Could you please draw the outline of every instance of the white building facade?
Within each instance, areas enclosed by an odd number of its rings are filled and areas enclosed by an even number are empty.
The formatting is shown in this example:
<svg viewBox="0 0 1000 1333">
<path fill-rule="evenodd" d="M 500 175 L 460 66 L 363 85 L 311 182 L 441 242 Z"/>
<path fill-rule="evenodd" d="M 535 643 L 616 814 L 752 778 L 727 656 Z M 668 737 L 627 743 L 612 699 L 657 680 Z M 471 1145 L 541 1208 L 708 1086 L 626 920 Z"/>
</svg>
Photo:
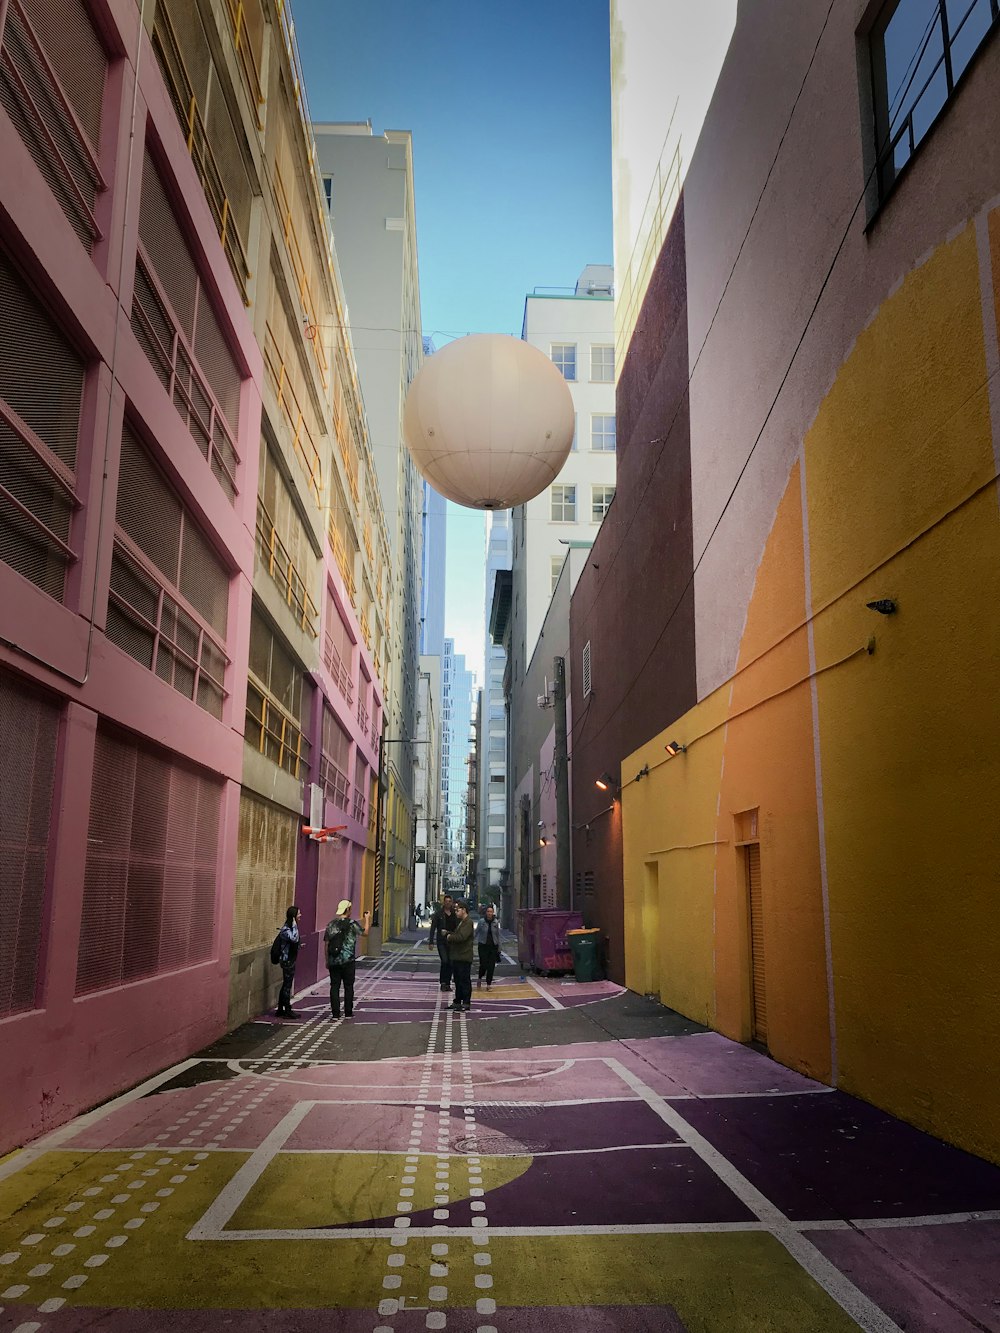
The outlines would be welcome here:
<svg viewBox="0 0 1000 1333">
<path fill-rule="evenodd" d="M 570 541 L 592 541 L 614 496 L 616 471 L 614 308 L 613 269 L 609 266 L 588 264 L 572 292 L 553 294 L 541 289 L 526 297 L 522 338 L 544 352 L 562 372 L 571 391 L 576 419 L 573 449 L 557 480 L 537 497 L 513 511 L 513 556 L 515 600 L 524 599 L 525 643 L 511 646 L 515 654 L 514 668 L 522 673 L 531 659 Z"/>
<path fill-rule="evenodd" d="M 442 891 L 464 896 L 465 889 L 468 782 L 475 686 L 474 675 L 466 666 L 464 654 L 455 653 L 453 638 L 444 640 L 441 769 L 442 776 L 441 823 Z"/>
</svg>

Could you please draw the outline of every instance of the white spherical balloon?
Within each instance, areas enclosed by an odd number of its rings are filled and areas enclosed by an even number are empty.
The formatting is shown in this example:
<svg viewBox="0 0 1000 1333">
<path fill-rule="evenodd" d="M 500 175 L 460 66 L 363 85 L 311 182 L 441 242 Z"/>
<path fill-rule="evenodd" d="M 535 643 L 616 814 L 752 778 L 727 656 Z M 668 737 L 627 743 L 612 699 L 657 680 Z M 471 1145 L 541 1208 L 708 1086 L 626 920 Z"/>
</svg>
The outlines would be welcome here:
<svg viewBox="0 0 1000 1333">
<path fill-rule="evenodd" d="M 544 490 L 557 476 L 571 449 L 574 430 L 574 409 L 571 394 L 561 373 L 539 348 L 507 335 L 478 333 L 451 342 L 428 358 L 410 386 L 404 409 L 404 437 L 417 468 L 433 488 L 448 499 L 467 507 L 485 509 L 509 508 L 526 502 Z"/>
</svg>

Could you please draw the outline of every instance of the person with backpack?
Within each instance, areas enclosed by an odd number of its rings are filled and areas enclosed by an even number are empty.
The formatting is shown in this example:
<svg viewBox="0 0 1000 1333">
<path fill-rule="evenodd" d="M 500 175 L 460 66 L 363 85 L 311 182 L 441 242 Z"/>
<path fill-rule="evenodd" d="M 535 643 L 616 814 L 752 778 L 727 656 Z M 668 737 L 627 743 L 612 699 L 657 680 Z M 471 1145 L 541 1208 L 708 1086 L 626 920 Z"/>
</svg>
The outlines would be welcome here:
<svg viewBox="0 0 1000 1333">
<path fill-rule="evenodd" d="M 301 913 L 297 906 L 293 905 L 287 908 L 285 924 L 281 928 L 272 946 L 271 953 L 271 961 L 280 966 L 283 978 L 278 1000 L 276 1016 L 296 1019 L 299 1015 L 292 1011 L 290 1004 L 298 951 L 300 943 L 299 920 Z"/>
<path fill-rule="evenodd" d="M 336 915 L 328 924 L 324 933 L 327 965 L 330 976 L 330 998 L 332 1019 L 336 1020 L 341 1017 L 340 990 L 343 985 L 344 1000 L 343 1017 L 351 1019 L 354 1009 L 354 988 L 356 968 L 356 947 L 358 938 L 369 935 L 370 913 L 366 911 L 363 916 L 363 924 L 350 918 L 352 900 L 340 900 Z"/>
</svg>

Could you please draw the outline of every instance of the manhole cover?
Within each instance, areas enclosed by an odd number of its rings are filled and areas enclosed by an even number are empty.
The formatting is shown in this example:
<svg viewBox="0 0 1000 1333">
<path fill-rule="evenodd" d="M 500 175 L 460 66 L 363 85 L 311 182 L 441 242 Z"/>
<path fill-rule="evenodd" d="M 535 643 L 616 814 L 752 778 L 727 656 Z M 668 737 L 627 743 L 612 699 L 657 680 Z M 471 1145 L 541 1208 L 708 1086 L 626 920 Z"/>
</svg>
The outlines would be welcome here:
<svg viewBox="0 0 1000 1333">
<path fill-rule="evenodd" d="M 481 1154 L 493 1156 L 523 1156 L 548 1151 L 550 1147 L 549 1142 L 512 1138 L 506 1135 L 492 1134 L 481 1134 L 476 1136 L 466 1137 L 456 1141 L 453 1146 L 456 1152 L 471 1154 Z"/>
</svg>

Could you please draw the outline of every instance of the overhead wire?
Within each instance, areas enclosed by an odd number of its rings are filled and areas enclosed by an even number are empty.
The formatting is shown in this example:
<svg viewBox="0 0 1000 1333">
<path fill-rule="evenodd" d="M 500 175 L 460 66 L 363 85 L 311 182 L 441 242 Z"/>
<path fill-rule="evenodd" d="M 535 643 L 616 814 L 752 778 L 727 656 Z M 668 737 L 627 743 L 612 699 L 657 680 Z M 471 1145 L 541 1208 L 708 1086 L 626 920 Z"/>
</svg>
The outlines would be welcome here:
<svg viewBox="0 0 1000 1333">
<path fill-rule="evenodd" d="M 838 244 L 763 421 L 706 541 L 679 596 L 641 665 L 631 678 L 633 682 L 642 675 L 688 595 L 699 569 L 732 502 L 741 481 L 772 416 L 852 228 L 859 209 L 864 201 L 891 137 L 891 122 L 884 141 L 876 146 L 875 160 L 849 216 Z M 687 380 L 684 391 L 664 435 L 648 442 L 661 444 L 653 464 L 645 469 L 647 480 L 604 575 L 605 579 L 616 561 L 654 474 L 689 391 L 694 375 L 711 333 L 770 180 L 837 0 L 831 0 L 801 83 L 745 233 Z M 933 21 L 927 27 L 903 76 L 908 82 L 893 96 L 892 105 L 906 96 L 912 84 L 933 30 Z M 604 732 L 623 705 L 631 689 L 631 684 L 589 739 L 593 742 Z M 578 724 L 582 728 L 590 718 L 589 708 Z M 571 734 L 576 740 L 577 722 L 571 726 Z"/>
</svg>

